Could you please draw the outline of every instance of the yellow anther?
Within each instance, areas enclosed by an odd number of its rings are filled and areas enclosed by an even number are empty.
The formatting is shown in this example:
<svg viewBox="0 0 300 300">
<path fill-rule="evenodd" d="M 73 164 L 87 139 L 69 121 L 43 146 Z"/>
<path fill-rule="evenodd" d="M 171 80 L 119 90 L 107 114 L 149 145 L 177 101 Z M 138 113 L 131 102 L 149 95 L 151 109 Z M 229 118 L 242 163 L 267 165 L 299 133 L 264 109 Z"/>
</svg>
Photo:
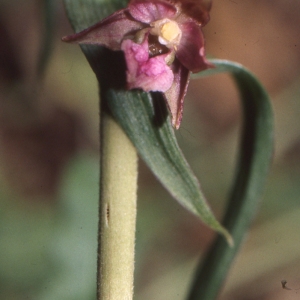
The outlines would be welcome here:
<svg viewBox="0 0 300 300">
<path fill-rule="evenodd" d="M 170 49 L 174 49 L 177 45 L 179 45 L 181 39 L 182 33 L 177 22 L 166 18 L 164 19 L 158 20 L 150 24 L 151 28 L 151 29 L 150 33 L 153 35 L 158 36 L 158 41 L 161 45 L 165 45 L 166 47 Z"/>
<path fill-rule="evenodd" d="M 160 32 L 162 34 L 160 34 L 162 38 L 169 42 L 171 42 L 178 38 L 181 33 L 181 31 L 177 23 L 173 21 L 169 21 L 162 25 Z"/>
</svg>

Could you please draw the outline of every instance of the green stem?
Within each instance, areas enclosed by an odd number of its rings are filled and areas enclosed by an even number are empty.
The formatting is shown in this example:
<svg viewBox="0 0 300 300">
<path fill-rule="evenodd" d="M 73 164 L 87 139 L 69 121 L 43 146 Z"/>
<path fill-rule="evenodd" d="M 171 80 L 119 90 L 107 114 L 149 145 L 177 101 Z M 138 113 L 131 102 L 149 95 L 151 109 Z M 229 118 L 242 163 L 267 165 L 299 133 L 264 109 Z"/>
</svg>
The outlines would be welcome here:
<svg viewBox="0 0 300 300">
<path fill-rule="evenodd" d="M 104 112 L 101 117 L 102 118 L 101 135 L 101 170 L 100 189 L 99 238 L 98 249 L 97 300 L 117 300 L 132 299 L 133 295 L 134 251 L 136 212 L 137 184 L 137 154 L 135 149 L 132 144 L 123 131 L 110 115 Z"/>
</svg>

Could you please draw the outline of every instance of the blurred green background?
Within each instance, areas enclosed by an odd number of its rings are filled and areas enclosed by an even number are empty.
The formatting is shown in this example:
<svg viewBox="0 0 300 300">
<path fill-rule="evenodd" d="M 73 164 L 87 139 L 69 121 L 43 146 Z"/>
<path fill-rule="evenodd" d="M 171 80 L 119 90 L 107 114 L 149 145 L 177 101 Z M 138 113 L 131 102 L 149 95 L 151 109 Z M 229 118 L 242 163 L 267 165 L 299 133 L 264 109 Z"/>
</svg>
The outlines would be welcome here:
<svg viewBox="0 0 300 300">
<path fill-rule="evenodd" d="M 44 1 L 38 0 L 0 0 L 0 299 L 74 300 L 95 298 L 97 215 L 99 176 L 99 122 L 97 82 L 78 46 L 63 44 L 59 38 L 72 32 L 60 0 L 53 0 L 54 17 L 49 31 L 45 25 Z M 225 0 L 213 2 L 210 22 L 204 29 L 208 54 L 214 57 L 233 60 L 243 64 L 257 75 L 271 95 L 275 114 L 275 147 L 273 164 L 259 211 L 244 245 L 231 270 L 219 299 L 256 300 L 299 299 L 300 289 L 300 91 L 300 2 L 296 0 Z M 136 267 L 135 300 L 184 299 L 196 265 L 214 238 L 214 233 L 174 201 L 141 161 L 140 166 L 136 247 Z M 221 218 L 233 175 L 241 120 L 238 94 L 230 78 L 226 74 L 192 81 L 186 98 L 183 122 L 177 134 L 179 143 L 198 178 L 215 213 Z M 46 38 L 51 55 L 44 70 L 39 72 L 39 57 Z M 281 280 L 286 280 L 290 290 L 282 289 Z"/>
</svg>

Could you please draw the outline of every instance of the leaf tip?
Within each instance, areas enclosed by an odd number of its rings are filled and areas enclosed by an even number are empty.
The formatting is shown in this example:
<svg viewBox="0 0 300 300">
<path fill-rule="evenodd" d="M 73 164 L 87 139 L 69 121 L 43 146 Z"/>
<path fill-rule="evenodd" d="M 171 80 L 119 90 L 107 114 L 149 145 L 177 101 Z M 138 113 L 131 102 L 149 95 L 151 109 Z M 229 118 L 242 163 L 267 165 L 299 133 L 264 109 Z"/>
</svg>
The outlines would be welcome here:
<svg viewBox="0 0 300 300">
<path fill-rule="evenodd" d="M 233 248 L 235 243 L 234 242 L 232 235 L 225 229 L 223 229 L 220 233 L 222 234 L 228 244 L 230 248 Z"/>
</svg>

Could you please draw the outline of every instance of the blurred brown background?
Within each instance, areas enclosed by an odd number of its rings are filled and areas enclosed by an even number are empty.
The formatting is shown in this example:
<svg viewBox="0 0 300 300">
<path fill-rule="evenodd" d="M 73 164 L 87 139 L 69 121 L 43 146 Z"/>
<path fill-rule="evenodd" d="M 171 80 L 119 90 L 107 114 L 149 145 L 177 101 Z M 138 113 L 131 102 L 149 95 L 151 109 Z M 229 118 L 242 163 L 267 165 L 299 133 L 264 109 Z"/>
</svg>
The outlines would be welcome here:
<svg viewBox="0 0 300 300">
<path fill-rule="evenodd" d="M 72 32 L 60 0 L 54 1 L 54 17 L 50 32 L 45 29 L 43 1 L 34 0 L 0 0 L 0 263 L 0 299 L 94 299 L 95 263 L 99 164 L 98 141 L 99 116 L 97 82 L 78 46 L 63 44 L 59 38 Z M 204 29 L 208 55 L 240 62 L 256 74 L 271 95 L 275 114 L 275 151 L 273 164 L 258 214 L 246 241 L 231 270 L 219 299 L 255 300 L 300 299 L 300 285 L 300 120 L 300 30 L 300 3 L 296 0 L 223 0 L 214 1 L 210 21 Z M 196 264 L 212 240 L 214 234 L 175 202 L 160 185 L 141 161 L 140 168 L 136 257 L 136 286 L 135 299 L 184 299 Z M 221 217 L 233 175 L 241 117 L 237 91 L 227 74 L 193 81 L 190 85 L 182 125 L 177 134 L 179 142 L 216 214 Z M 41 71 L 39 56 L 46 35 L 51 56 Z M 290 290 L 282 289 L 281 280 L 286 280 Z"/>
</svg>

